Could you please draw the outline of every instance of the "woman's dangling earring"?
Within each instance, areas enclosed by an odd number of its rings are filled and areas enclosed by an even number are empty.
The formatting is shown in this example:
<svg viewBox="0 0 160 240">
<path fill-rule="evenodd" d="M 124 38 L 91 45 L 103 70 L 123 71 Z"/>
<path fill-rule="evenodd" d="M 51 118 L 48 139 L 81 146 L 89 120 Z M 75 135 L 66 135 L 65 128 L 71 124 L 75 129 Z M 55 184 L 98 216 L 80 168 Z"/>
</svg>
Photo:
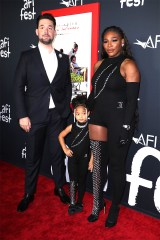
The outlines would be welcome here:
<svg viewBox="0 0 160 240">
<path fill-rule="evenodd" d="M 124 47 L 124 43 L 122 43 L 122 47 Z"/>
<path fill-rule="evenodd" d="M 76 120 L 75 121 L 75 117 L 76 109 L 74 109 L 74 124 Z"/>
<path fill-rule="evenodd" d="M 85 108 L 86 112 L 86 118 L 88 121 L 88 113 L 87 108 Z"/>
</svg>

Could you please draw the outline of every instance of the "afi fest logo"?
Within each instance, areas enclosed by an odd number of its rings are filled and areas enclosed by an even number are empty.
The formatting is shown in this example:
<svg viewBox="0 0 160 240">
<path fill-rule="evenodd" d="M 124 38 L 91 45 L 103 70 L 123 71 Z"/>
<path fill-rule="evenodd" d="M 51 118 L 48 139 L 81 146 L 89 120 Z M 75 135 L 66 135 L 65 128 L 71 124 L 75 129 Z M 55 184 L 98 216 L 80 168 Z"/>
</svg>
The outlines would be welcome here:
<svg viewBox="0 0 160 240">
<path fill-rule="evenodd" d="M 4 37 L 4 39 L 0 39 L 0 57 L 3 58 L 9 58 L 10 52 L 11 54 L 9 47 L 9 37 Z"/>
<path fill-rule="evenodd" d="M 0 113 L 0 121 L 8 123 L 10 123 L 12 119 L 11 117 L 10 110 L 10 105 L 6 104 L 4 105 L 2 105 L 2 109 Z"/>
<path fill-rule="evenodd" d="M 37 13 L 34 11 L 34 0 L 23 0 L 24 4 L 23 9 L 22 7 L 20 15 L 21 19 L 22 20 L 30 20 L 34 19 L 34 15 Z"/>
<path fill-rule="evenodd" d="M 83 0 L 69 0 L 67 1 L 63 0 L 59 3 L 65 5 L 67 7 L 77 6 L 77 2 L 81 1 L 80 2 L 80 5 L 83 5 Z"/>
<path fill-rule="evenodd" d="M 120 0 L 121 6 L 121 8 L 123 8 L 125 4 L 126 7 L 137 7 L 145 5 L 144 4 L 144 0 Z"/>
<path fill-rule="evenodd" d="M 69 182 L 70 181 L 69 176 L 68 169 L 67 165 L 68 167 L 68 158 L 67 155 L 65 159 L 66 171 L 66 181 Z M 27 151 L 26 144 L 25 142 L 25 147 L 22 149 L 21 154 L 22 159 L 26 159 L 27 157 Z M 53 176 L 53 169 L 51 164 L 51 173 Z"/>
<path fill-rule="evenodd" d="M 139 137 L 140 138 L 134 138 L 133 136 L 133 140 L 136 144 L 140 144 L 144 146 L 137 151 L 133 158 L 131 168 L 131 172 L 130 174 L 126 174 L 126 181 L 130 182 L 130 187 L 129 192 L 128 203 L 131 207 L 136 205 L 136 201 L 139 189 L 139 185 L 140 186 L 151 189 L 152 187 L 153 189 L 153 182 L 150 180 L 145 179 L 141 177 L 140 177 L 142 165 L 145 160 L 145 158 L 149 156 L 153 156 L 155 158 L 159 161 L 159 167 L 160 165 L 160 151 L 156 149 L 157 145 L 157 136 L 151 135 L 147 135 L 145 138 L 142 133 Z M 158 176 L 155 186 L 154 194 L 153 198 L 155 206 L 158 212 L 160 212 L 160 176 Z M 108 185 L 108 181 L 103 190 L 106 191 Z"/>
<path fill-rule="evenodd" d="M 145 179 L 141 177 L 140 176 L 142 165 L 145 160 L 146 157 L 151 156 L 152 156 L 158 160 L 160 165 L 160 151 L 156 149 L 157 145 L 157 136 L 149 135 L 145 136 L 147 137 L 145 138 L 142 133 L 139 138 L 133 138 L 133 140 L 136 144 L 140 144 L 145 146 L 143 147 L 137 151 L 133 158 L 133 159 L 131 167 L 131 174 L 127 174 L 127 181 L 130 182 L 130 187 L 129 194 L 128 203 L 131 207 L 136 205 L 136 201 L 139 189 L 139 185 L 140 186 L 151 189 L 153 186 L 153 182 L 149 180 Z M 160 177 L 159 175 L 155 184 L 154 197 L 153 195 L 155 207 L 159 213 L 160 211 Z M 152 147 L 148 146 L 151 145 Z"/>
<path fill-rule="evenodd" d="M 157 48 L 157 46 L 160 41 L 160 35 L 156 35 L 155 38 L 151 39 L 153 38 L 150 36 L 149 37 L 147 40 L 148 41 L 143 42 L 138 40 L 138 39 L 135 40 L 138 41 L 132 44 L 140 45 L 142 48 L 146 49 L 147 48 Z"/>
</svg>

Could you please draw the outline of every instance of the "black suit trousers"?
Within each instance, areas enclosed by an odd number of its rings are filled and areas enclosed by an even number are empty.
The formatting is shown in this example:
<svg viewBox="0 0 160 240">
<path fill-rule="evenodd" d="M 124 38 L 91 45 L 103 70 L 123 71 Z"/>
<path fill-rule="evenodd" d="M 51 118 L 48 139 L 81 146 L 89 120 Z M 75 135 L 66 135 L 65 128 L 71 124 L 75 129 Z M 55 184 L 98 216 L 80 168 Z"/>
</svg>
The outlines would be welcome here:
<svg viewBox="0 0 160 240">
<path fill-rule="evenodd" d="M 59 133 L 64 129 L 65 122 L 60 116 L 56 109 L 48 110 L 48 114 L 46 119 L 43 123 L 33 124 L 31 125 L 31 129 L 29 133 L 26 133 L 27 137 L 26 138 L 26 143 L 27 155 L 26 164 L 25 187 L 25 193 L 35 194 L 36 188 L 41 161 L 45 144 L 46 143 L 48 144 L 47 149 L 50 151 L 48 152 L 53 171 L 53 177 L 55 184 L 57 188 L 62 187 L 65 183 L 66 178 L 65 177 L 65 171 L 64 154 L 59 143 L 58 138 Z"/>
</svg>

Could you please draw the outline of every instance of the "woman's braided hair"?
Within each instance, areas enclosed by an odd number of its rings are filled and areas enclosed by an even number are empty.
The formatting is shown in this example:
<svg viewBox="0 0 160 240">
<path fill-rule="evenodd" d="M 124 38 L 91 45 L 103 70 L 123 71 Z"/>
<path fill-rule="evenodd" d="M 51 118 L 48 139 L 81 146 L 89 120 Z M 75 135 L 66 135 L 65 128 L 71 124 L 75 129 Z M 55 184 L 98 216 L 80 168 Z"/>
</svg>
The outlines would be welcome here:
<svg viewBox="0 0 160 240">
<path fill-rule="evenodd" d="M 120 35 L 123 40 L 124 38 L 124 46 L 122 48 L 122 54 L 126 56 L 126 57 L 133 58 L 132 55 L 129 44 L 129 42 L 125 34 L 121 28 L 116 26 L 112 26 L 105 28 L 103 32 L 102 33 L 102 37 L 101 35 L 102 41 L 103 43 L 104 37 L 104 35 L 108 32 L 115 32 Z M 101 57 L 103 58 L 107 58 L 108 56 L 108 55 L 105 50 L 103 46 L 103 44 L 102 44 Z"/>
</svg>

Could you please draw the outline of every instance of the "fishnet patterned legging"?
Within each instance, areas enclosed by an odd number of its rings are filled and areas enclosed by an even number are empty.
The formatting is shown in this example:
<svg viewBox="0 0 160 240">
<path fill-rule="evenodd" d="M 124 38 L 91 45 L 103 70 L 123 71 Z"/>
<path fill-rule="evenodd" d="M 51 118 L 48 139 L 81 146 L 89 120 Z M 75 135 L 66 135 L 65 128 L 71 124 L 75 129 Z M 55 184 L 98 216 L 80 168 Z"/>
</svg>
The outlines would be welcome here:
<svg viewBox="0 0 160 240">
<path fill-rule="evenodd" d="M 76 201 L 76 182 L 74 181 L 70 181 L 70 203 L 71 205 L 75 205 Z"/>
<path fill-rule="evenodd" d="M 104 156 L 101 154 L 104 154 L 102 150 L 105 147 L 101 145 L 103 145 L 106 143 L 104 142 L 92 140 L 90 140 L 91 147 L 93 154 L 94 163 L 93 174 L 93 205 L 92 214 L 98 216 L 98 215 L 100 211 L 103 207 L 104 202 L 103 201 L 103 190 L 104 182 L 101 180 L 104 179 L 101 174 L 102 174 L 102 169 L 103 163 L 102 165 L 102 160 Z"/>
</svg>

